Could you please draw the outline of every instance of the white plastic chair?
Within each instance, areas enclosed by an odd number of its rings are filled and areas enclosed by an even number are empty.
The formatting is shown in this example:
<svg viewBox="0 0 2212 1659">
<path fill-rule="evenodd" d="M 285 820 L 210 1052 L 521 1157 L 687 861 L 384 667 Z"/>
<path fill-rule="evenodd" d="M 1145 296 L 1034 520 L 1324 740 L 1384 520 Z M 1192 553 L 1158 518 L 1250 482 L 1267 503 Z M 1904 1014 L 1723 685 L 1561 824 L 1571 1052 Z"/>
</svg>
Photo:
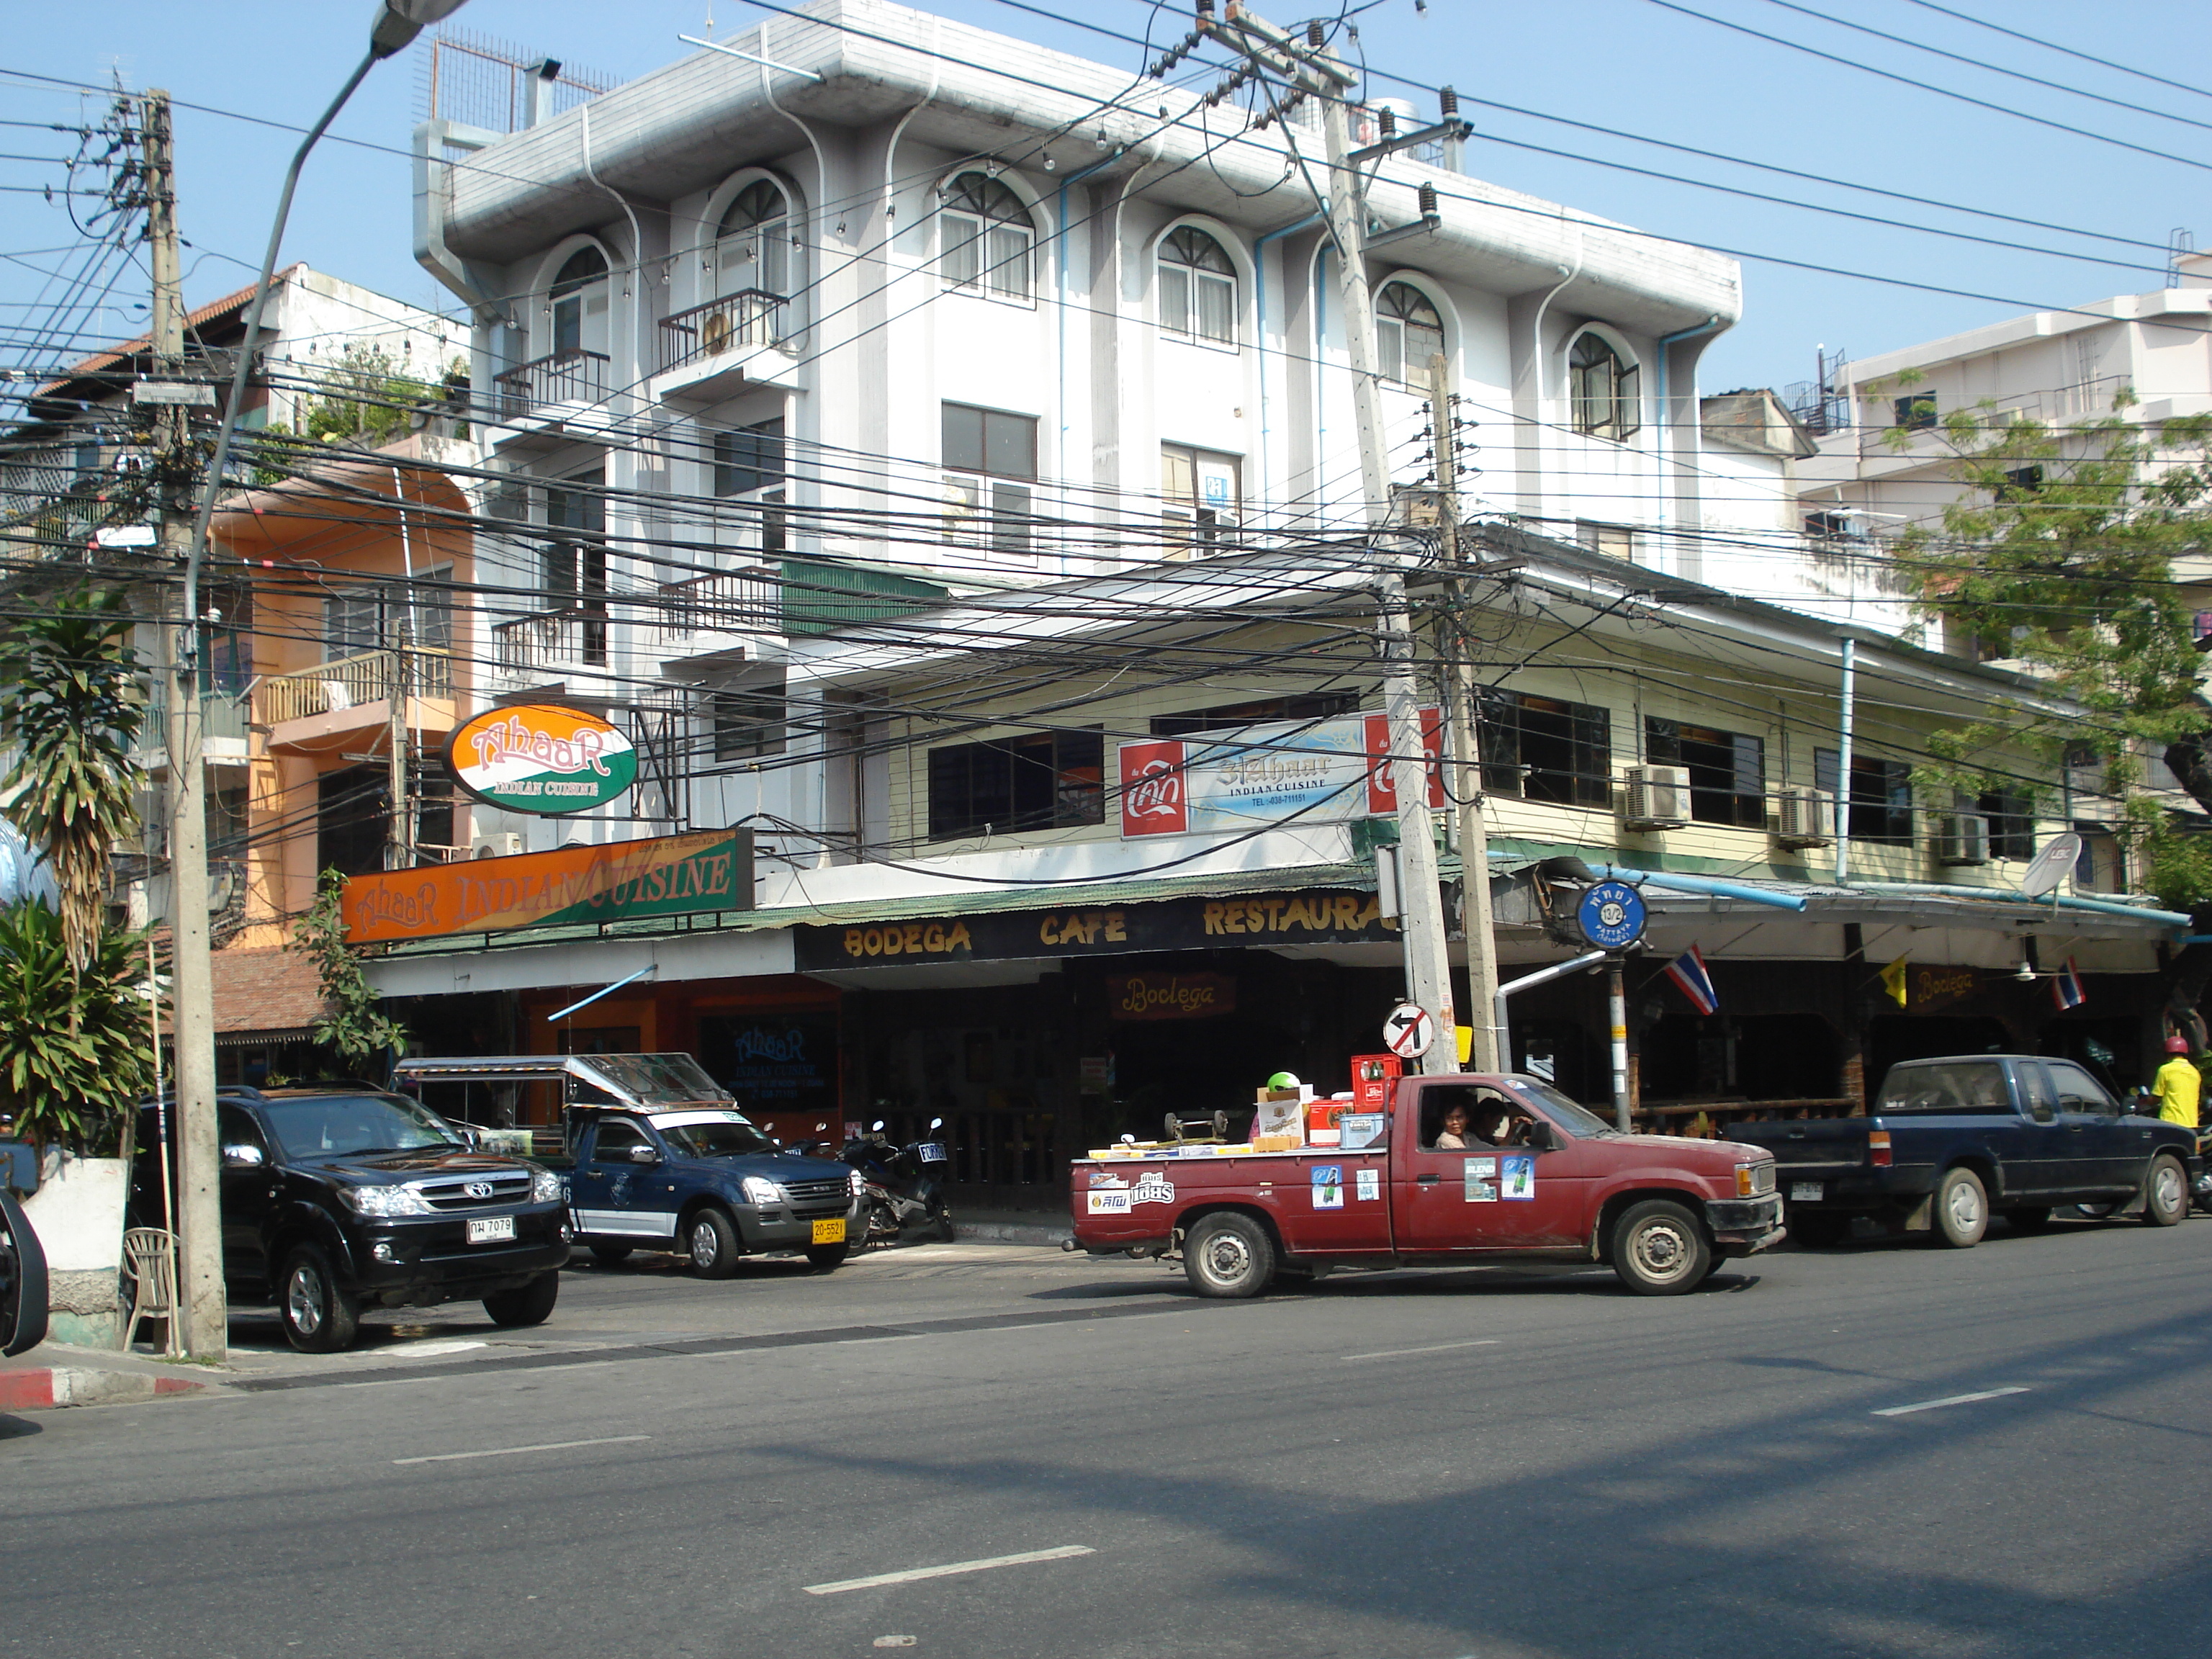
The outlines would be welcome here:
<svg viewBox="0 0 2212 1659">
<path fill-rule="evenodd" d="M 172 1320 L 174 1310 L 172 1237 L 161 1229 L 131 1229 L 125 1232 L 123 1242 L 125 1264 L 131 1273 L 133 1290 L 132 1303 L 123 1325 L 119 1348 L 126 1352 L 132 1347 L 139 1323 L 149 1317 Z"/>
</svg>

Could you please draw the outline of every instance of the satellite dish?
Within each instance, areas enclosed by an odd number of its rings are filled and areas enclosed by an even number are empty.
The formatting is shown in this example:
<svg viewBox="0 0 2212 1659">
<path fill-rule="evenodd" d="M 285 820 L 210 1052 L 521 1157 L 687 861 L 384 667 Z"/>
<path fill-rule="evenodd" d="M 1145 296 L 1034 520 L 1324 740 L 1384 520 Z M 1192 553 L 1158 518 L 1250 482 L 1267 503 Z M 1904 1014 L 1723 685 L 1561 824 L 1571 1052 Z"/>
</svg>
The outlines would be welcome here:
<svg viewBox="0 0 2212 1659">
<path fill-rule="evenodd" d="M 2081 836 L 2069 831 L 2057 836 L 2037 854 L 2022 878 L 2021 891 L 2030 900 L 2039 899 L 2054 892 L 2074 868 L 2083 848 Z"/>
</svg>

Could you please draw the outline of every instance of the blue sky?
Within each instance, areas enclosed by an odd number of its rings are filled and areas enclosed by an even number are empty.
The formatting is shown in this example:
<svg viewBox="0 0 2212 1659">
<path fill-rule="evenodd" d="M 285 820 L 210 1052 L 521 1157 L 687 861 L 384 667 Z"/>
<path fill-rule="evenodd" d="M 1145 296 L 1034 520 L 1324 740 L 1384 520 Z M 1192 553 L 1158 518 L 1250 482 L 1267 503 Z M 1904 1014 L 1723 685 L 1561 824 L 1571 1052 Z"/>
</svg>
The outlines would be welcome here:
<svg viewBox="0 0 2212 1659">
<path fill-rule="evenodd" d="M 1468 163 L 1476 176 L 1746 258 L 1747 318 L 1705 356 L 1704 389 L 1809 380 L 1817 345 L 1870 354 L 2041 307 L 2159 286 L 2169 230 L 2191 227 L 2211 246 L 2212 95 L 2154 83 L 1973 27 L 1917 0 L 1859 0 L 1796 9 L 1777 0 L 1680 0 L 1687 9 L 1996 105 L 1980 108 L 1724 28 L 1650 0 L 1379 0 L 1358 18 L 1373 94 L 1432 100 L 1389 78 L 1401 74 L 1528 113 L 1464 104 L 1479 132 Z M 370 8 L 363 0 L 108 0 L 73 5 L 13 5 L 0 67 L 94 84 L 167 87 L 178 100 L 299 125 L 320 111 L 358 54 Z M 179 110 L 177 128 L 189 300 L 198 304 L 250 281 L 293 136 L 229 117 Z M 401 298 L 443 307 L 448 301 L 410 259 L 409 167 L 404 155 L 326 143 L 312 161 L 284 253 Z M 708 0 L 471 0 L 455 24 L 627 79 L 689 52 L 675 36 L 702 31 Z M 1948 8 L 2193 87 L 2212 85 L 2212 37 L 2201 2 L 2108 0 L 2094 7 L 2030 0 L 1944 0 Z M 34 189 L 62 177 L 49 161 L 0 160 L 0 362 L 23 362 L 21 329 L 76 232 Z M 403 152 L 420 94 L 415 52 L 378 69 L 334 131 Z M 1142 50 L 994 0 L 941 0 L 944 14 L 1139 70 Z M 62 155 L 70 142 L 37 124 L 81 119 L 79 95 L 8 77 L 0 137 L 9 157 Z M 1546 115 L 1954 204 L 1939 208 L 1875 198 L 1558 124 Z M 1167 41 L 1187 29 L 1187 11 L 1131 0 L 1092 0 L 1064 11 L 1106 29 Z M 1839 209 L 2023 245 L 2001 248 L 1839 217 Z M 766 15 L 744 0 L 712 0 L 716 28 L 725 33 Z M 1786 198 L 1774 204 L 1641 175 L 1626 166 Z M 1783 259 L 1989 297 L 1963 297 L 1790 267 Z M 1962 64 L 1838 26 L 1838 19 L 1960 54 Z M 117 309 L 98 319 L 102 338 L 137 331 L 144 313 Z M 1966 206 L 2063 228 L 2057 231 L 1975 217 Z M 2146 106 L 2175 120 L 2090 100 L 2082 92 Z M 143 301 L 135 274 L 117 286 L 119 303 Z M 2001 68 L 2058 83 L 2045 88 L 2001 76 Z M 2022 113 L 2118 142 L 2031 124 Z"/>
</svg>

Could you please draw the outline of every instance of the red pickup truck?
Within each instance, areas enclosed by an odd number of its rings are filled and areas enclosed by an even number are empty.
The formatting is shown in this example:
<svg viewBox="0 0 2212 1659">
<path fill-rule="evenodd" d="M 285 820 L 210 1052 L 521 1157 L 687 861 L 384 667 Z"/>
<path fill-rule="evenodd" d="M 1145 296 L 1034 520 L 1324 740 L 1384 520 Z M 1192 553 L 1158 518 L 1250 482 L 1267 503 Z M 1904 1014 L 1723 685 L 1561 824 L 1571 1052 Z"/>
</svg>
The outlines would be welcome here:
<svg viewBox="0 0 2212 1659">
<path fill-rule="evenodd" d="M 1205 1145 L 1126 1150 L 1075 1162 L 1070 1174 L 1074 1246 L 1097 1255 L 1180 1255 L 1193 1289 L 1204 1297 L 1239 1297 L 1258 1295 L 1279 1273 L 1340 1267 L 1447 1266 L 1516 1259 L 1607 1262 L 1631 1291 L 1653 1296 L 1690 1291 L 1724 1259 L 1753 1254 L 1784 1237 L 1772 1153 L 1734 1143 L 1622 1133 L 1540 1080 L 1518 1074 L 1407 1077 L 1396 1084 L 1387 1110 L 1343 1115 L 1340 1145 L 1278 1152 Z"/>
</svg>

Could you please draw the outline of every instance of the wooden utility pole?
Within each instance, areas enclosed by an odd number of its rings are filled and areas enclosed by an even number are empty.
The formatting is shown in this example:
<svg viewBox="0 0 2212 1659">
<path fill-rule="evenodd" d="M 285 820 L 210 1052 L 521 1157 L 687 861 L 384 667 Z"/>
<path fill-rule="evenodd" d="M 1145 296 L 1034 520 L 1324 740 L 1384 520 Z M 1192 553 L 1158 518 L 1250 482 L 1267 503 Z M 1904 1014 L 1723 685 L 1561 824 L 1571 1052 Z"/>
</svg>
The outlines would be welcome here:
<svg viewBox="0 0 2212 1659">
<path fill-rule="evenodd" d="M 1497 981 L 1495 943 L 1489 881 L 1479 721 L 1467 617 L 1473 597 L 1461 549 L 1456 431 L 1448 359 L 1439 352 L 1429 359 L 1429 379 L 1433 446 L 1439 492 L 1442 550 L 1451 601 L 1443 636 L 1449 670 L 1444 677 L 1450 744 L 1456 775 L 1457 838 L 1462 868 L 1462 921 L 1467 942 L 1472 1039 L 1468 1064 L 1476 1073 L 1509 1070 L 1511 1056 L 1500 1054 L 1493 1012 Z"/>
<path fill-rule="evenodd" d="M 219 1145 L 216 1118 L 199 651 L 196 618 L 179 615 L 176 627 L 163 627 L 160 667 L 167 696 L 167 748 L 178 1196 L 178 1338 L 184 1352 L 198 1360 L 220 1362 L 227 1357 L 227 1308 L 222 1275 Z M 190 550 L 197 467 L 182 377 L 185 344 L 173 154 L 167 94 L 153 89 L 140 100 L 153 294 L 149 345 L 160 395 L 149 398 L 134 391 L 134 401 L 154 407 L 161 554 L 181 571 Z"/>
</svg>

